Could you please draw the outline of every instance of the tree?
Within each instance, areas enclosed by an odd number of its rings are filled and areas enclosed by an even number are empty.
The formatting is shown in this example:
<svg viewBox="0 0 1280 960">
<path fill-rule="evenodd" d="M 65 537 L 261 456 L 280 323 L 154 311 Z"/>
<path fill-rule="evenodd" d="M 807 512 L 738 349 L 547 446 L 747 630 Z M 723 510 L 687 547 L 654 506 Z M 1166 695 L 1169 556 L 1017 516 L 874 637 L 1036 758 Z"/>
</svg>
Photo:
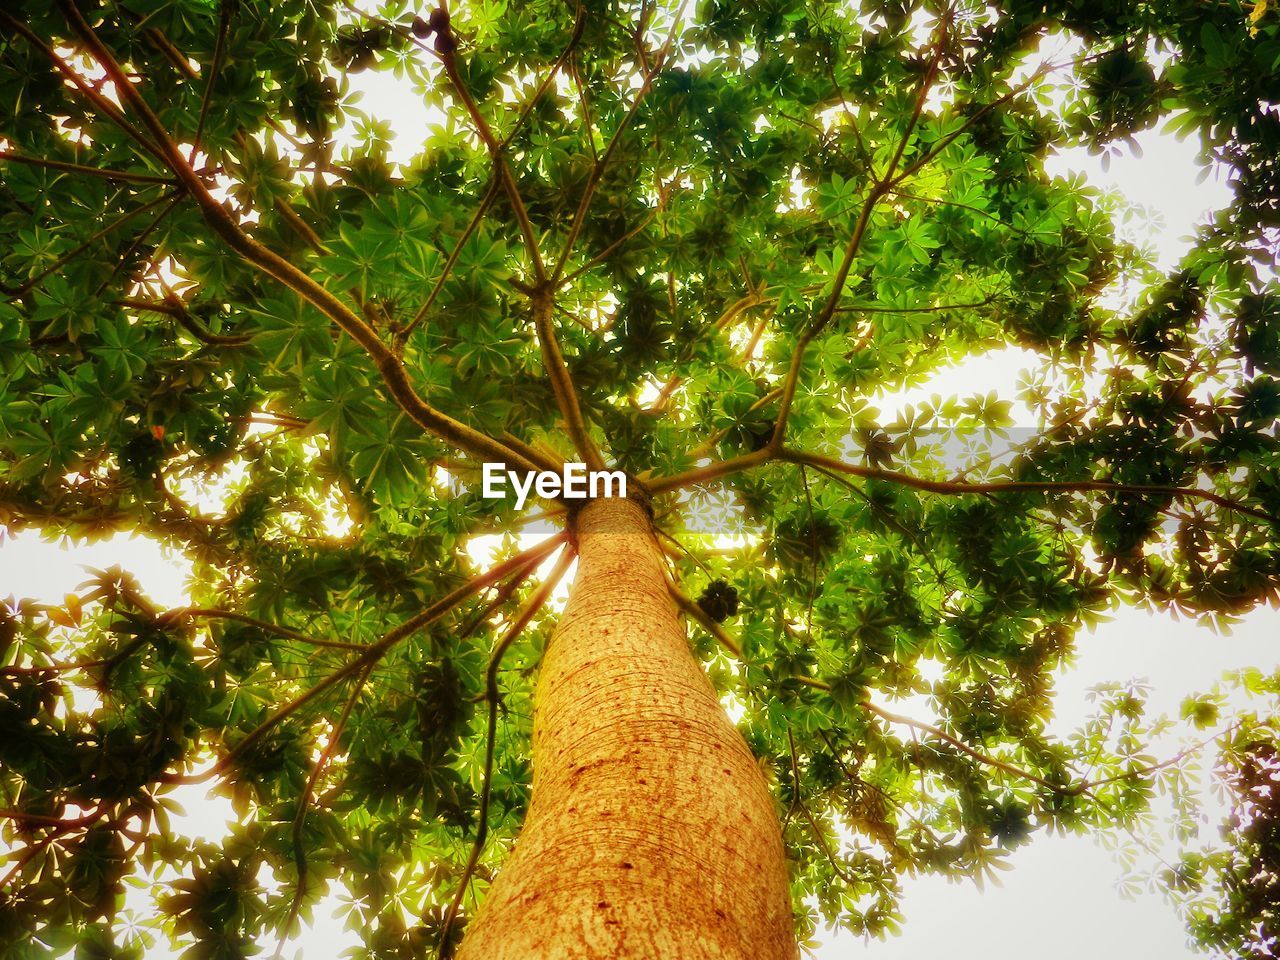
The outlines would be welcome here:
<svg viewBox="0 0 1280 960">
<path fill-rule="evenodd" d="M 1186 793 L 1185 763 L 1208 751 L 1230 770 L 1243 807 L 1217 851 L 1191 851 L 1163 875 L 1205 945 L 1272 956 L 1277 862 L 1269 787 L 1276 718 L 1249 708 L 1222 719 L 1214 694 L 1187 702 L 1200 747 L 1157 758 L 1139 688 L 1107 687 L 1095 722 L 1068 740 L 1049 735 L 1053 670 L 1071 658 L 1074 635 L 1118 598 L 1228 622 L 1280 588 L 1280 294 L 1274 278 L 1280 125 L 1272 105 L 1280 35 L 1268 2 L 819 3 L 479 2 L 452 11 L 297 0 L 17 1 L 1 9 L 0 522 L 81 538 L 135 530 L 183 551 L 197 563 L 192 607 L 158 610 L 127 571 L 101 571 L 56 609 L 12 599 L 0 618 L 0 786 L 8 860 L 0 908 L 3 956 L 137 956 L 157 928 L 203 957 L 240 957 L 293 932 L 330 888 L 350 890 L 367 957 L 466 956 L 789 957 L 822 920 L 873 935 L 895 928 L 898 877 L 920 871 L 982 876 L 1037 829 L 1088 831 L 1133 825 L 1157 788 Z M 1085 141 L 1103 153 L 1155 123 L 1198 137 L 1234 180 L 1236 197 L 1170 276 L 1114 234 L 1105 196 L 1044 174 L 1045 151 Z M 1013 397 L 943 398 L 882 424 L 869 400 L 973 354 L 1013 344 L 1035 353 L 1042 367 L 1021 395 L 1043 428 L 955 471 L 937 441 L 1000 437 Z M 481 497 L 480 465 L 559 472 L 567 461 L 627 472 L 629 496 L 531 506 Z M 392 130 L 356 106 L 352 74 L 393 71 L 439 120 L 399 136 L 421 146 L 409 164 L 388 161 Z M 225 839 L 178 837 L 168 827 L 176 788 L 209 784 L 234 800 L 240 820 Z M 937 724 L 885 708 L 884 695 L 931 694 Z M 546 602 L 575 556 L 579 566 L 563 617 Z M 121 903 L 131 877 L 152 894 L 151 914 Z M 1072 38 L 1059 60 L 1036 58 L 1047 36 Z M 498 541 L 492 567 L 471 559 L 482 535 Z M 702 535 L 713 506 L 737 537 Z M 1258 671 L 1240 683 L 1273 696 L 1280 681 Z M 198 506 L 204 482 L 223 492 L 225 509 Z"/>
</svg>

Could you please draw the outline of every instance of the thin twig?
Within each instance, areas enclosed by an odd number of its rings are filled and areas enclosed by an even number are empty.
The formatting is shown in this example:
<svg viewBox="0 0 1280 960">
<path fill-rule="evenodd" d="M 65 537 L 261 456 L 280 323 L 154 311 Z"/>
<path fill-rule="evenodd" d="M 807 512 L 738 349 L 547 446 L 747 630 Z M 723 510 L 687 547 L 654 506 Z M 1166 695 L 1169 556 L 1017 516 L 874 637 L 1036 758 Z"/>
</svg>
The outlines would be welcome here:
<svg viewBox="0 0 1280 960">
<path fill-rule="evenodd" d="M 369 664 L 358 675 L 341 714 L 330 733 L 328 741 L 312 769 L 297 807 L 292 826 L 292 836 L 295 866 L 298 874 L 294 893 L 287 918 L 282 925 L 273 960 L 280 960 L 289 934 L 298 917 L 306 887 L 307 861 L 303 838 L 306 817 L 316 785 L 332 758 L 351 713 L 373 668 L 373 664 Z"/>
<path fill-rule="evenodd" d="M 86 175 L 112 181 L 172 185 L 176 182 L 173 177 L 98 168 L 75 163 L 32 157 L 5 150 L 0 150 L 0 160 L 38 167 Z"/>
<path fill-rule="evenodd" d="M 26 281 L 10 293 L 11 298 L 15 299 L 29 292 L 46 278 L 60 269 L 102 239 L 129 222 L 160 205 L 171 201 L 182 192 L 174 189 L 118 217 L 97 231 L 86 240 Z"/>
<path fill-rule="evenodd" d="M 218 30 L 213 53 L 212 62 L 202 95 L 201 105 L 196 129 L 188 159 L 189 163 L 194 164 L 203 133 L 212 98 L 213 89 L 222 67 L 233 5 L 233 0 L 220 0 Z"/>
</svg>

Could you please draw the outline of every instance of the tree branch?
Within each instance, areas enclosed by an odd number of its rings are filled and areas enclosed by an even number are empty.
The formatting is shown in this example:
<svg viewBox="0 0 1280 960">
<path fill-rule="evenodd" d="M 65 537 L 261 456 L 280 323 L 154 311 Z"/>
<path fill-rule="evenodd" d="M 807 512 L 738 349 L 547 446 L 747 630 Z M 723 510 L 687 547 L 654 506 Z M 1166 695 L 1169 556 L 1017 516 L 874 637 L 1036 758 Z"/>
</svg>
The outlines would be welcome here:
<svg viewBox="0 0 1280 960">
<path fill-rule="evenodd" d="M 674 581 L 669 579 L 668 586 L 670 594 L 682 611 L 695 621 L 736 659 L 741 660 L 743 655 L 740 643 L 704 612 L 701 607 L 684 593 Z"/>
<path fill-rule="evenodd" d="M 471 118 L 479 136 L 491 155 L 497 179 L 501 184 L 510 202 L 528 254 L 531 260 L 536 280 L 541 284 L 546 280 L 546 272 L 538 242 L 523 199 L 506 158 L 504 145 L 499 142 L 485 119 L 457 67 L 456 53 L 451 50 L 440 54 L 440 59 L 451 82 Z M 456 39 L 453 35 L 450 27 L 446 25 L 444 29 L 451 32 L 447 34 L 456 48 Z"/>
<path fill-rule="evenodd" d="M 176 182 L 173 177 L 105 169 L 69 162 L 27 156 L 6 150 L 0 150 L 0 160 L 12 162 L 36 167 L 86 175 L 112 181 L 168 185 L 173 186 Z"/>
<path fill-rule="evenodd" d="M 376 663 L 394 646 L 413 634 L 443 617 L 464 601 L 485 588 L 535 565 L 565 541 L 567 535 L 562 532 L 472 578 L 421 612 L 385 634 L 380 640 L 366 647 L 363 653 L 319 682 L 259 724 L 208 770 L 198 774 L 167 774 L 159 779 L 162 784 L 187 784 L 203 782 L 225 771 L 247 750 L 278 724 L 334 685 Z"/>
<path fill-rule="evenodd" d="M 211 64 L 204 88 L 196 130 L 187 162 L 194 164 L 196 154 L 199 149 L 205 126 L 215 83 L 222 68 L 233 5 L 233 0 L 221 0 L 219 7 L 219 24 Z"/>
<path fill-rule="evenodd" d="M 181 190 L 172 190 L 114 219 L 72 250 L 61 256 L 47 267 L 14 289 L 6 291 L 13 301 L 29 292 L 37 286 L 46 278 L 60 269 L 96 243 L 122 226 L 160 205 L 173 200 L 180 195 Z"/>
<path fill-rule="evenodd" d="M 505 445 L 435 409 L 416 393 L 399 358 L 383 343 L 376 331 L 336 296 L 294 265 L 246 234 L 195 173 L 150 107 L 124 74 L 119 64 L 81 15 L 72 0 L 56 0 L 72 29 L 115 83 L 123 100 L 141 117 L 144 127 L 158 140 L 161 158 L 195 199 L 206 222 L 229 247 L 254 266 L 287 286 L 328 316 L 370 355 L 391 395 L 418 426 L 478 459 L 514 464 L 528 471 L 534 467 Z"/>
<path fill-rule="evenodd" d="M 1228 735 L 1242 723 L 1237 721 L 1215 735 L 1184 749 L 1168 759 L 1128 772 L 1094 780 L 1080 780 L 1073 784 L 1056 783 L 1028 770 L 977 749 L 935 725 L 898 714 L 876 705 L 868 699 L 862 699 L 857 706 L 888 722 L 909 726 L 939 739 L 980 763 L 1033 783 L 1061 796 L 1078 796 L 1106 784 L 1127 780 L 1136 780 L 1178 763 L 1207 745 Z M 741 661 L 742 656 L 740 644 L 711 619 L 673 584 L 669 583 L 669 588 L 677 603 L 732 655 Z M 797 675 L 787 679 L 829 694 L 832 686 L 823 680 L 805 675 Z"/>
<path fill-rule="evenodd" d="M 247 335 L 222 335 L 212 333 L 192 314 L 180 297 L 169 292 L 161 303 L 128 298 L 116 301 L 120 305 L 131 310 L 160 313 L 171 317 L 200 342 L 210 346 L 239 347 L 248 343 L 251 338 Z"/>
<path fill-rule="evenodd" d="M 671 29 L 653 64 L 644 64 L 643 79 L 627 112 L 615 130 L 603 153 L 599 156 L 586 183 L 560 256 L 552 273 L 551 282 L 557 288 L 563 284 L 563 272 L 572 253 L 597 189 L 623 134 L 633 119 L 667 57 L 675 37 L 684 7 L 683 2 L 673 21 Z"/>
<path fill-rule="evenodd" d="M 895 483 L 925 492 L 949 495 L 1052 492 L 1104 492 L 1122 494 L 1162 496 L 1208 501 L 1221 507 L 1274 523 L 1280 520 L 1260 509 L 1247 506 L 1217 493 L 1200 489 L 1156 484 L 1129 484 L 1104 481 L 1028 481 L 962 482 L 924 479 L 900 472 L 853 465 L 832 457 L 784 448 L 779 453 L 780 459 L 799 464 L 807 464 L 847 475 Z"/>
<path fill-rule="evenodd" d="M 233 611 L 223 609 L 187 607 L 174 609 L 161 615 L 162 620 L 190 618 L 203 619 L 228 620 L 248 625 L 283 638 L 295 640 L 316 647 L 347 650 L 366 651 L 369 645 L 328 639 L 318 639 L 296 630 L 278 625 Z"/>
<path fill-rule="evenodd" d="M 165 154 L 161 147 L 147 138 L 141 131 L 128 121 L 120 110 L 109 100 L 101 94 L 24 23 L 18 20 L 0 7 L 0 21 L 20 35 L 41 52 L 55 67 L 93 106 L 96 110 L 111 121 L 138 145 L 162 163 L 166 163 Z M 117 89 L 117 94 L 124 99 L 132 84 L 120 73 L 111 78 Z"/>
<path fill-rule="evenodd" d="M 328 766 L 354 707 L 374 666 L 370 663 L 360 673 L 337 721 L 331 730 L 328 741 L 313 767 L 299 801 L 292 825 L 292 837 L 295 867 L 298 874 L 294 893 L 287 918 L 281 926 L 280 934 L 273 960 L 279 960 L 290 931 L 297 919 L 305 892 L 307 869 L 306 851 L 303 842 L 303 833 L 307 813 L 318 781 Z"/>
<path fill-rule="evenodd" d="M 546 371 L 571 442 L 584 463 L 593 471 L 605 470 L 605 462 L 589 433 L 576 390 L 555 333 L 553 321 L 553 293 L 550 286 L 542 286 L 531 298 L 534 323 Z"/>
<path fill-rule="evenodd" d="M 498 180 L 495 176 L 490 181 L 484 193 L 480 204 L 471 218 L 467 226 L 454 245 L 431 291 L 408 325 L 395 335 L 396 348 L 400 350 L 425 318 L 438 297 L 447 279 L 451 276 L 464 246 L 475 233 L 495 198 L 499 188 Z"/>
</svg>

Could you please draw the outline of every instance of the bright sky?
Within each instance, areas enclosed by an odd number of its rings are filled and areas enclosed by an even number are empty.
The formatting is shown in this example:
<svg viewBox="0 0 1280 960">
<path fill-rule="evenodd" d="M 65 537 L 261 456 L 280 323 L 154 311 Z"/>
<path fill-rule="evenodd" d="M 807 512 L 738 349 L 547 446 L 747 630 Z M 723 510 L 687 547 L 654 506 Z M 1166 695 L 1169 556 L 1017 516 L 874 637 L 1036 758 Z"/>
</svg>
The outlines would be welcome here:
<svg viewBox="0 0 1280 960">
<path fill-rule="evenodd" d="M 959 960 L 1022 960 L 1032 951 L 1039 960 L 1119 960 L 1137 955 L 1174 959 L 1199 956 L 1187 949 L 1181 921 L 1157 893 L 1145 892 L 1126 900 L 1117 893 L 1122 872 L 1113 855 L 1089 839 L 1039 836 L 1017 852 L 1000 888 L 926 878 L 905 880 L 905 933 L 889 941 L 865 945 L 845 935 L 826 934 L 816 956 L 822 960 L 839 960 L 864 953 L 885 960 L 943 956 Z M 1121 608 L 1112 621 L 1078 639 L 1078 662 L 1059 676 L 1055 731 L 1066 732 L 1089 716 L 1088 686 L 1104 679 L 1147 678 L 1155 711 L 1175 711 L 1182 696 L 1209 688 L 1224 670 L 1249 665 L 1273 670 L 1279 661 L 1280 615 L 1271 610 L 1256 611 L 1228 637 L 1219 637 L 1190 622 Z M 1052 175 L 1083 173 L 1091 184 L 1114 190 L 1155 215 L 1133 217 L 1118 225 L 1127 238 L 1154 243 L 1161 267 L 1170 268 L 1189 247 L 1194 224 L 1229 200 L 1229 188 L 1212 177 L 1197 186 L 1196 145 L 1150 131 L 1138 136 L 1144 157 L 1125 154 L 1112 160 L 1108 172 L 1082 149 L 1061 153 L 1048 161 Z M 120 565 L 136 574 L 154 601 L 169 606 L 183 605 L 190 564 L 142 539 L 119 537 L 92 545 L 51 545 L 30 532 L 0 543 L 0 592 L 55 602 L 88 577 L 83 568 Z M 1029 353 L 1012 350 L 985 355 L 940 374 L 923 387 L 878 399 L 885 414 L 938 393 L 961 396 L 993 390 L 1010 395 L 1021 370 L 1034 360 Z M 387 118 L 399 129 L 421 128 L 421 106 L 388 75 L 368 73 L 360 81 L 369 91 L 362 106 Z M 319 909 L 314 924 L 294 944 L 309 958 L 335 958 L 356 940 L 337 915 Z M 192 831 L 216 836 L 229 812 L 225 805 L 191 796 L 185 826 Z M 166 960 L 175 955 L 158 946 L 147 960 Z M 912 704 L 913 711 L 927 720 L 928 704 Z"/>
</svg>

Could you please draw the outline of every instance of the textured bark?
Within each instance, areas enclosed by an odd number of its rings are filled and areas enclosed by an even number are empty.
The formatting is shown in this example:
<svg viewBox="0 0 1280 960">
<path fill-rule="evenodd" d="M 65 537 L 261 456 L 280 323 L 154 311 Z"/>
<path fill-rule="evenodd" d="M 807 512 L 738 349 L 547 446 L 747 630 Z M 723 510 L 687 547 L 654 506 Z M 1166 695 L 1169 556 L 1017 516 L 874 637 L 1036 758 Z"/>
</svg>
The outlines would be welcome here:
<svg viewBox="0 0 1280 960">
<path fill-rule="evenodd" d="M 789 960 L 797 956 L 783 848 L 774 804 L 755 759 L 726 716 L 711 685 L 691 653 L 665 584 L 660 555 L 646 510 L 632 499 L 603 499 L 586 504 L 577 519 L 579 566 L 569 603 L 544 658 L 536 698 L 533 749 L 534 777 L 531 806 L 519 840 L 463 940 L 459 960 L 538 960 L 549 958 Z"/>
</svg>

